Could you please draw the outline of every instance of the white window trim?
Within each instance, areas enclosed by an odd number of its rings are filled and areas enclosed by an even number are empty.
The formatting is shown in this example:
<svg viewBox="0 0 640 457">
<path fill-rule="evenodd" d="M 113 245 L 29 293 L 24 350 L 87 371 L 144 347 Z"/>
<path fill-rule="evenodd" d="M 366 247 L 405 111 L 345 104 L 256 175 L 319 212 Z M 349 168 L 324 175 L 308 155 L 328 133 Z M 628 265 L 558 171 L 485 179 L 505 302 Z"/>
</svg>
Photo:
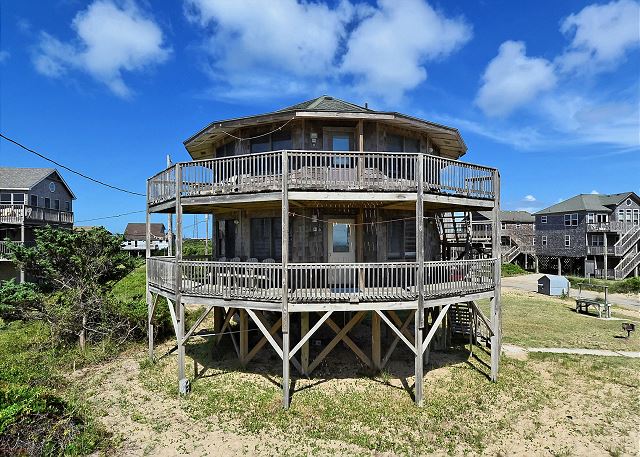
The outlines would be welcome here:
<svg viewBox="0 0 640 457">
<path fill-rule="evenodd" d="M 587 216 L 587 223 L 591 224 L 595 223 L 595 214 L 593 213 L 588 213 Z"/>
<path fill-rule="evenodd" d="M 571 247 L 571 236 L 569 235 L 565 235 L 565 247 Z"/>
<path fill-rule="evenodd" d="M 541 223 L 543 224 L 547 224 L 547 216 L 541 216 Z"/>
<path fill-rule="evenodd" d="M 542 236 L 542 246 L 547 246 L 547 236 Z"/>
</svg>

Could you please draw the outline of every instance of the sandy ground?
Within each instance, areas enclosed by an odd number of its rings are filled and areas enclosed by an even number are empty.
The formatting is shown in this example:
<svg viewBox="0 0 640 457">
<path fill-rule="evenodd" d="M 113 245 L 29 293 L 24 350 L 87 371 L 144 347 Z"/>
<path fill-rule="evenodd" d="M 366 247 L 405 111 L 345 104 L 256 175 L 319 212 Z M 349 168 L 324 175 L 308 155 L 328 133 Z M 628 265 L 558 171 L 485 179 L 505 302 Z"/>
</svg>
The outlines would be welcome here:
<svg viewBox="0 0 640 457">
<path fill-rule="evenodd" d="M 222 428 L 215 417 L 194 421 L 183 408 L 187 402 L 178 398 L 150 392 L 141 384 L 139 360 L 144 359 L 144 349 L 135 349 L 108 363 L 78 371 L 75 375 L 77 385 L 82 389 L 99 416 L 99 420 L 114 436 L 115 448 L 112 453 L 119 456 L 139 456 L 146 455 L 169 456 L 187 455 L 210 456 L 254 455 L 387 455 L 339 442 L 320 440 L 309 440 L 309 448 L 300 447 L 300 440 L 293 442 L 278 434 L 242 434 L 229 431 L 229 426 Z M 552 366 L 542 362 L 535 362 L 549 388 L 567 390 L 566 400 L 551 403 L 540 412 L 520 416 L 509 433 L 499 432 L 482 455 L 529 456 L 575 455 L 579 456 L 620 455 L 638 455 L 639 431 L 623 434 L 609 423 L 608 401 L 612 398 L 619 399 L 629 394 L 620 392 L 620 386 L 606 383 L 596 389 L 578 380 L 572 385 L 554 385 Z M 367 383 L 366 379 L 355 380 L 342 377 L 321 384 L 316 388 L 327 389 L 357 388 L 357 383 Z M 447 374 L 450 366 L 429 371 L 427 378 L 436 379 Z M 492 412 L 491 421 L 499 422 L 503 412 L 499 409 Z M 240 376 L 256 376 L 256 382 L 265 382 L 259 374 L 244 373 Z M 170 362 L 168 376 L 172 376 L 174 364 Z M 157 350 L 165 350 L 170 346 L 166 344 Z M 602 431 L 593 434 L 594 428 Z"/>
<path fill-rule="evenodd" d="M 502 278 L 502 286 L 508 288 L 537 292 L 537 281 L 544 274 L 529 274 Z M 640 306 L 640 294 L 608 294 L 608 298 L 611 303 L 621 306 L 628 307 L 631 309 L 638 309 Z M 601 297 L 605 294 L 592 291 L 582 291 L 582 296 L 586 298 L 592 298 Z M 570 297 L 578 297 L 578 289 L 571 288 Z"/>
</svg>

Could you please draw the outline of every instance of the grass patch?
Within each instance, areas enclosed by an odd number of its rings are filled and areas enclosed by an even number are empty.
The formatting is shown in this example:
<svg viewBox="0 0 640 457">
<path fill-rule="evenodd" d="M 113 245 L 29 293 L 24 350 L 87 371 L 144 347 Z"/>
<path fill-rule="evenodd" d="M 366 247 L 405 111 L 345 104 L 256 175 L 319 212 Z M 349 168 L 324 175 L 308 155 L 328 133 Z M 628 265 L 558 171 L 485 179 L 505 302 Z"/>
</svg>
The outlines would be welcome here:
<svg viewBox="0 0 640 457">
<path fill-rule="evenodd" d="M 619 320 L 604 320 L 576 313 L 574 300 L 566 300 L 517 291 L 502 292 L 503 342 L 526 347 L 560 347 L 636 351 L 640 349 L 637 334 L 628 339 L 616 338 L 624 334 Z M 635 321 L 627 316 L 614 313 L 613 317 L 622 317 L 626 320 Z M 488 313 L 488 303 L 484 302 L 482 305 Z M 635 322 L 640 319 L 636 315 Z"/>
<path fill-rule="evenodd" d="M 106 353 L 103 347 L 83 357 L 76 349 L 57 349 L 50 346 L 48 326 L 38 322 L 25 323 L 17 321 L 10 324 L 0 323 L 0 455 L 83 455 L 95 451 L 103 441 L 106 434 L 96 425 L 73 392 L 65 390 L 66 384 L 63 368 L 76 361 L 81 365 Z"/>
<path fill-rule="evenodd" d="M 527 274 L 529 274 L 529 272 L 523 269 L 518 265 L 510 263 L 502 263 L 501 268 L 501 273 L 502 277 L 506 277 L 517 276 Z"/>
<path fill-rule="evenodd" d="M 640 277 L 634 277 L 621 280 L 587 279 L 585 278 L 569 276 L 568 278 L 573 288 L 578 288 L 578 284 L 582 284 L 582 288 L 586 290 L 591 290 L 604 293 L 603 288 L 598 286 L 609 286 L 608 292 L 612 293 L 618 293 L 629 294 L 640 293 Z"/>
</svg>

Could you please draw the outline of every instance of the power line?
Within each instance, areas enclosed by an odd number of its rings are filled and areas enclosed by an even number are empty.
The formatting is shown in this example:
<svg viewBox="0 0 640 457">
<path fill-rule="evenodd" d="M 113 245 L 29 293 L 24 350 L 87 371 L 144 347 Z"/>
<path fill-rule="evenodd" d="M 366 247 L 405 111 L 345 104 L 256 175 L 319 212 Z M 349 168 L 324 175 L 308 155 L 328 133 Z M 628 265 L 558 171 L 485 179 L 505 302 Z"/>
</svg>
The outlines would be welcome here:
<svg viewBox="0 0 640 457">
<path fill-rule="evenodd" d="M 97 179 L 91 177 L 83 173 L 70 168 L 54 160 L 49 158 L 42 154 L 32 149 L 31 149 L 15 140 L 12 139 L 1 133 L 0 132 L 0 137 L 14 144 L 23 149 L 36 155 L 41 158 L 54 164 L 63 169 L 80 176 L 86 179 L 106 187 L 126 193 L 138 196 L 146 197 L 146 195 L 144 194 L 132 191 L 109 184 Z"/>
<path fill-rule="evenodd" d="M 94 221 L 101 220 L 116 218 L 128 215 L 140 213 L 143 213 L 147 210 L 141 210 L 137 211 L 134 211 L 115 215 L 88 219 L 76 221 L 73 223 L 78 223 Z"/>
</svg>

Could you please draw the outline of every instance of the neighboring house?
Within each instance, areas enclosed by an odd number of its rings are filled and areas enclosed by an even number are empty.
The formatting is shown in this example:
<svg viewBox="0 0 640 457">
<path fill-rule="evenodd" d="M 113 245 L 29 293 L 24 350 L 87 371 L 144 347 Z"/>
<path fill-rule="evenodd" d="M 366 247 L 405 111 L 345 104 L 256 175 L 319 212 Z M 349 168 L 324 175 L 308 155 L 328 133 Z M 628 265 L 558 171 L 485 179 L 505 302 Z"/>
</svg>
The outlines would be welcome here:
<svg viewBox="0 0 640 457">
<path fill-rule="evenodd" d="M 45 225 L 50 225 L 71 229 L 73 225 L 73 201 L 76 197 L 57 170 L 49 168 L 20 168 L 0 167 L 0 279 L 8 279 L 14 277 L 23 282 L 25 274 L 16 270 L 12 263 L 7 261 L 6 256 L 7 251 L 6 240 L 21 243 L 30 243 L 34 241 L 34 230 Z"/>
<path fill-rule="evenodd" d="M 146 224 L 144 223 L 128 223 L 125 230 L 124 235 L 125 240 L 122 244 L 122 249 L 134 253 L 141 253 L 146 251 Z M 166 233 L 164 224 L 160 223 L 150 223 L 151 243 L 151 250 L 154 251 L 166 250 L 168 247 L 168 238 Z"/>
<path fill-rule="evenodd" d="M 526 211 L 512 211 L 504 210 L 500 212 L 500 227 L 501 231 L 502 259 L 503 263 L 515 263 L 526 269 L 532 268 L 531 261 L 537 261 L 535 253 L 535 217 Z M 472 213 L 472 223 L 473 243 L 485 244 L 490 242 L 492 229 L 491 212 L 485 211 L 481 211 Z"/>
<path fill-rule="evenodd" d="M 581 194 L 535 213 L 536 252 L 540 260 L 541 267 L 547 270 L 555 270 L 614 279 L 622 279 L 631 275 L 637 276 L 640 263 L 640 198 L 633 191 L 611 195 L 589 194 Z"/>
<path fill-rule="evenodd" d="M 203 305 L 214 314 L 214 332 L 223 335 L 233 315 L 239 316 L 238 355 L 245 366 L 261 347 L 273 348 L 283 362 L 283 405 L 289 406 L 289 362 L 301 373 L 310 374 L 341 340 L 372 370 L 383 370 L 398 343 L 408 346 L 415 356 L 416 402 L 422 403 L 425 348 L 445 349 L 453 333 L 485 338 L 492 351 L 491 379 L 496 380 L 500 350 L 499 259 L 452 257 L 452 250 L 443 249 L 442 218 L 445 213 L 495 210 L 498 206 L 499 173 L 495 169 L 458 161 L 468 150 L 457 129 L 398 113 L 377 111 L 323 95 L 275 112 L 211 123 L 183 143 L 194 161 L 174 164 L 148 180 L 148 212 L 176 214 L 176 257 L 158 256 L 147 260 L 150 311 L 166 302 L 171 306 L 176 331 L 180 390 L 186 390 L 184 346 L 195 328 L 186 331 L 183 317 L 187 303 Z M 213 259 L 183 257 L 184 214 L 214 214 L 215 250 Z M 308 338 L 317 331 L 330 333 L 335 339 L 325 346 L 310 345 Z M 359 334 L 370 335 L 370 348 L 361 349 L 363 338 L 356 342 L 347 335 L 358 326 Z M 491 299 L 491 317 L 485 317 L 475 300 Z M 500 243 L 494 235 L 493 253 L 499 257 Z M 387 340 L 381 331 L 383 323 L 392 327 Z M 265 337 L 251 350 L 252 335 Z M 254 323 L 256 332 L 248 332 L 250 323 Z"/>
</svg>

